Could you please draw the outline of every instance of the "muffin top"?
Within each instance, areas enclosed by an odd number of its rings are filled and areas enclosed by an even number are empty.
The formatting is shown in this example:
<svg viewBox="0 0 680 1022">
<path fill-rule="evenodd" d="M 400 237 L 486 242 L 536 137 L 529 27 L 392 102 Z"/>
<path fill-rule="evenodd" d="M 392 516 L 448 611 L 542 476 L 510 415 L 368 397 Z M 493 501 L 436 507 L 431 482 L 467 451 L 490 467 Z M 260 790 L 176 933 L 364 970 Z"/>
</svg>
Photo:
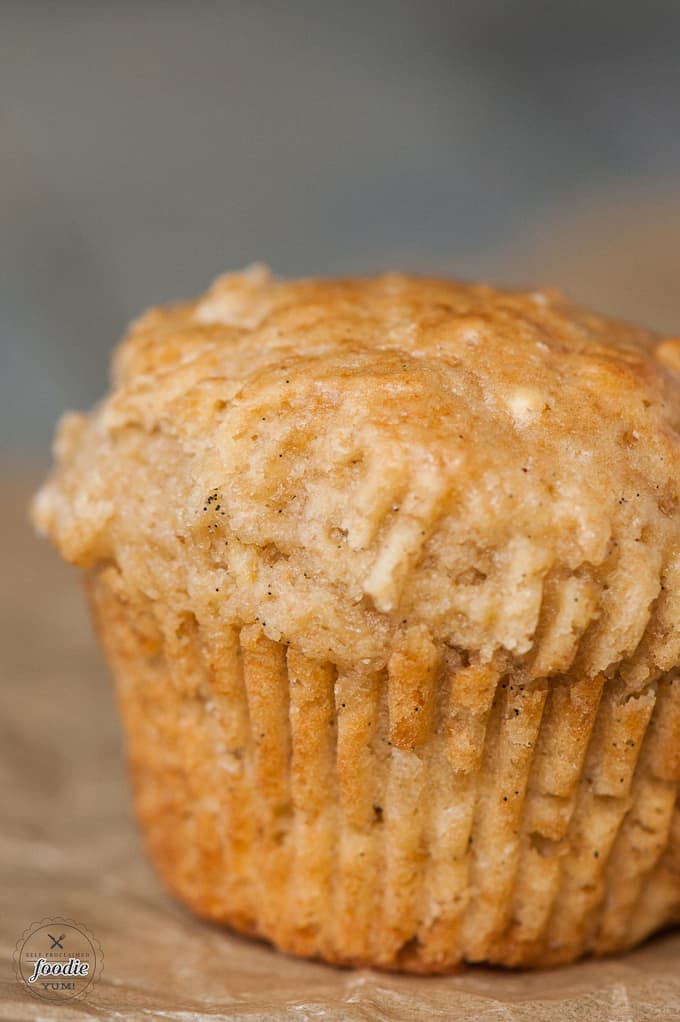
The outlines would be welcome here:
<svg viewBox="0 0 680 1022">
<path fill-rule="evenodd" d="M 55 471 L 34 501 L 33 518 L 68 560 L 85 568 L 116 570 L 122 590 L 197 616 L 207 628 L 259 621 L 267 634 L 319 659 L 382 665 L 405 630 L 479 660 L 508 656 L 532 677 L 619 671 L 635 689 L 676 664 L 680 650 L 680 405 L 680 342 L 574 308 L 552 289 L 523 293 L 396 274 L 357 279 L 281 281 L 259 266 L 220 278 L 200 300 L 148 311 L 133 327 L 115 354 L 111 393 L 89 416 L 67 414 L 57 430 Z"/>
</svg>

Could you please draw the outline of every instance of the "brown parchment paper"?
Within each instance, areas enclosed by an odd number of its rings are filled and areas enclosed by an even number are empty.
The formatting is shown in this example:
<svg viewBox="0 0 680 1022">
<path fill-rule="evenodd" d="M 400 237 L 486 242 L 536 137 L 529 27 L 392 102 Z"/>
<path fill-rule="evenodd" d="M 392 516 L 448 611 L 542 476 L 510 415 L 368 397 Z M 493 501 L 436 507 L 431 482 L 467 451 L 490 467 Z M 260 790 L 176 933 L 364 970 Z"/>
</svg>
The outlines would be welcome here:
<svg viewBox="0 0 680 1022">
<path fill-rule="evenodd" d="M 129 808 L 118 722 L 107 675 L 92 637 L 75 573 L 60 564 L 47 545 L 33 538 L 24 516 L 31 483 L 0 482 L 2 677 L 0 727 L 0 949 L 0 1018 L 13 1020 L 160 1019 L 190 1022 L 197 1019 L 396 1020 L 558 1020 L 680 1020 L 680 933 L 663 936 L 625 957 L 544 972 L 519 974 L 475 968 L 447 978 L 410 978 L 363 971 L 352 972 L 287 958 L 260 944 L 247 941 L 196 920 L 165 894 L 145 859 Z M 104 956 L 103 975 L 85 999 L 55 1006 L 35 1000 L 16 980 L 11 956 L 18 938 L 32 922 L 57 915 L 83 923 L 100 941 Z"/>
</svg>

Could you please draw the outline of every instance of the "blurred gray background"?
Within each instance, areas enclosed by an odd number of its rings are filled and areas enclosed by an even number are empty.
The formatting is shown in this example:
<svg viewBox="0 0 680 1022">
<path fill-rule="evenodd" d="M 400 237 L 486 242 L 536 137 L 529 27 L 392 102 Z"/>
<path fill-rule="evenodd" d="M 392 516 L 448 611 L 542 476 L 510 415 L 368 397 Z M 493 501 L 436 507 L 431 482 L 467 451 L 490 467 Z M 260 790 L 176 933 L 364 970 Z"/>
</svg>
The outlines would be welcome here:
<svg viewBox="0 0 680 1022">
<path fill-rule="evenodd" d="M 362 272 L 387 266 L 506 281 L 560 283 L 578 299 L 680 333 L 680 4 L 672 0 L 563 2 L 550 0 L 377 2 L 124 2 L 0 2 L 0 328 L 1 334 L 0 433 L 5 461 L 45 460 L 54 420 L 65 407 L 87 407 L 105 390 L 109 351 L 130 318 L 147 305 L 198 292 L 218 273 L 261 259 L 283 274 Z"/>
</svg>

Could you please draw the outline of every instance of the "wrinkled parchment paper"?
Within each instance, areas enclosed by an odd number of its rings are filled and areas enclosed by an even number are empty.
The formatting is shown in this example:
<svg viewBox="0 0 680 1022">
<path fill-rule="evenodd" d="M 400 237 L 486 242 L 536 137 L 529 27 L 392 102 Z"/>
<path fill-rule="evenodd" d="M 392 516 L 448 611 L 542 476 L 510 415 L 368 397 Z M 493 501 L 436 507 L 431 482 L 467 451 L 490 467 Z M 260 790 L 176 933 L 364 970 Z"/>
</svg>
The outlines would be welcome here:
<svg viewBox="0 0 680 1022">
<path fill-rule="evenodd" d="M 412 978 L 361 971 L 352 972 L 286 958 L 261 944 L 244 940 L 194 919 L 165 894 L 144 857 L 129 808 L 118 722 L 107 675 L 91 634 L 75 573 L 61 565 L 47 546 L 33 538 L 24 517 L 29 485 L 0 484 L 2 676 L 0 726 L 0 945 L 1 949 L 0 1018 L 13 1020 L 160 1019 L 190 1022 L 195 1019 L 400 1020 L 478 1020 L 499 1022 L 680 1019 L 680 933 L 662 936 L 629 956 L 544 972 L 520 974 L 474 968 L 449 978 Z M 99 939 L 104 955 L 103 975 L 85 999 L 55 1006 L 35 1000 L 15 979 L 11 955 L 18 938 L 32 922 L 57 915 L 83 923 Z"/>
</svg>

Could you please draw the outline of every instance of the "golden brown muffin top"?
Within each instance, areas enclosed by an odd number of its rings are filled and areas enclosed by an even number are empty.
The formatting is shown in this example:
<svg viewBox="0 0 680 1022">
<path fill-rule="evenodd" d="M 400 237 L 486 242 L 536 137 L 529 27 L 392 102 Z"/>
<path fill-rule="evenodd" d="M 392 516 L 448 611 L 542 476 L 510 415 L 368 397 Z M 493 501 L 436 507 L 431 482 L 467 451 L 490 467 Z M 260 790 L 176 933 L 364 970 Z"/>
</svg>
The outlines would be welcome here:
<svg viewBox="0 0 680 1022">
<path fill-rule="evenodd" d="M 384 663 L 398 633 L 412 630 L 480 660 L 502 655 L 525 664 L 530 676 L 620 670 L 636 688 L 676 664 L 680 650 L 680 444 L 680 343 L 572 307 L 556 291 L 517 292 L 393 274 L 361 279 L 282 281 L 255 267 L 219 279 L 199 301 L 149 311 L 135 324 L 115 355 L 112 392 L 89 416 L 66 415 L 57 434 L 55 473 L 34 502 L 34 519 L 69 560 L 84 567 L 114 566 L 124 588 L 195 615 L 216 628 L 260 619 L 267 634 L 323 659 Z"/>
</svg>

